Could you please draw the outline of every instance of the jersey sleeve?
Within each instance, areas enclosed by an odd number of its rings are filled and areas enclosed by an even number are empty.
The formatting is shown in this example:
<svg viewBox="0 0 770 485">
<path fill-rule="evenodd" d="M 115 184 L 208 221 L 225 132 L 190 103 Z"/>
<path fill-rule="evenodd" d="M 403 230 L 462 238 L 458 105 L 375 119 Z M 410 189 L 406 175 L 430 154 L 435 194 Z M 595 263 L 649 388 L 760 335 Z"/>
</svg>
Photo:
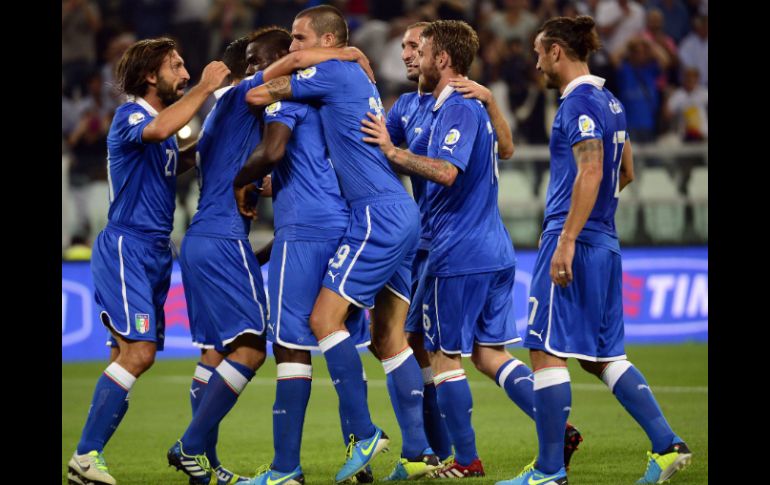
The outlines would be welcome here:
<svg viewBox="0 0 770 485">
<path fill-rule="evenodd" d="M 471 109 L 460 104 L 453 104 L 444 107 L 438 119 L 432 135 L 436 141 L 429 152 L 429 157 L 441 159 L 453 164 L 463 172 L 466 168 L 470 158 L 480 122 Z"/>
<path fill-rule="evenodd" d="M 585 140 L 602 138 L 605 130 L 604 124 L 605 122 L 603 113 L 601 108 L 587 98 L 582 96 L 575 96 L 565 100 L 563 123 L 565 133 L 571 146 Z"/>
<path fill-rule="evenodd" d="M 267 106 L 264 112 L 264 122 L 266 125 L 274 122 L 279 122 L 287 126 L 290 130 L 294 130 L 296 123 L 305 117 L 307 109 L 307 105 L 285 101 L 278 101 Z"/>
<path fill-rule="evenodd" d="M 400 96 L 391 108 L 391 109 L 388 113 L 386 121 L 386 127 L 392 142 L 395 146 L 399 146 L 405 142 L 405 138 L 404 125 L 401 120 L 402 115 L 401 98 Z"/>
<path fill-rule="evenodd" d="M 334 93 L 340 90 L 342 85 L 339 80 L 340 75 L 334 61 L 327 61 L 314 66 L 300 70 L 291 75 L 290 82 L 292 93 L 292 99 L 301 100 L 309 100 L 313 99 L 324 100 Z"/>
<path fill-rule="evenodd" d="M 142 135 L 144 128 L 153 121 L 154 118 L 148 115 L 145 110 L 137 104 L 129 104 L 116 113 L 113 125 L 119 138 L 125 142 L 137 144 L 143 144 Z"/>
</svg>

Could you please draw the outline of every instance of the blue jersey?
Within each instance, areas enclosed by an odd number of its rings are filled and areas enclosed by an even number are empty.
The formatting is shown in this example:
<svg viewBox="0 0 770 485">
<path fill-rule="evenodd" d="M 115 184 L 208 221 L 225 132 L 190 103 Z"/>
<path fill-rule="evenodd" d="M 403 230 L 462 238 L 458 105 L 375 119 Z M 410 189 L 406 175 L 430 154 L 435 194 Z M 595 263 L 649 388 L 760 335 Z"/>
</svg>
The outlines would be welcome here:
<svg viewBox="0 0 770 485">
<path fill-rule="evenodd" d="M 405 142 L 412 153 L 423 156 L 427 155 L 427 144 L 432 118 L 431 109 L 435 100 L 432 95 L 415 92 L 402 94 L 396 101 L 388 114 L 386 126 L 393 144 L 398 146 Z M 412 192 L 420 210 L 421 226 L 419 249 L 428 249 L 430 245 L 431 234 L 428 208 L 426 200 L 426 188 L 427 180 L 419 176 L 411 176 Z"/>
<path fill-rule="evenodd" d="M 568 213 L 577 169 L 572 147 L 583 140 L 602 139 L 604 152 L 602 180 L 596 202 L 584 228 L 595 233 L 581 233 L 584 239 L 589 236 L 600 239 L 617 238 L 614 219 L 619 193 L 619 171 L 622 151 L 627 135 L 624 108 L 611 92 L 603 88 L 604 79 L 586 74 L 574 80 L 566 88 L 553 124 L 550 146 L 551 177 L 547 192 L 544 225 L 544 232 L 561 232 Z M 609 246 L 617 246 L 617 242 L 607 241 Z M 604 234 L 603 238 L 596 232 Z"/>
<path fill-rule="evenodd" d="M 278 122 L 283 124 L 294 132 L 286 147 L 285 158 L 272 173 L 273 202 L 275 231 L 285 228 L 291 227 L 291 234 L 284 234 L 285 239 L 295 237 L 300 239 L 341 236 L 349 222 L 349 210 L 347 204 L 341 195 L 336 175 L 327 154 L 320 117 L 316 109 L 308 105 L 289 101 L 279 101 L 266 107 L 263 120 L 266 124 Z"/>
<path fill-rule="evenodd" d="M 371 197 L 401 195 L 408 197 L 402 184 L 379 148 L 362 141 L 361 120 L 367 118 L 366 113 L 371 112 L 379 115 L 383 113 L 382 103 L 377 89 L 357 63 L 331 60 L 297 72 L 291 78 L 292 98 L 297 100 L 316 101 L 322 121 L 324 134 L 334 168 L 337 173 L 343 197 L 349 201 Z"/>
<path fill-rule="evenodd" d="M 188 234 L 240 240 L 247 239 L 251 221 L 239 213 L 233 193 L 232 181 L 245 163 L 248 157 L 261 140 L 261 122 L 259 117 L 252 114 L 245 100 L 246 91 L 263 83 L 262 72 L 258 73 L 243 80 L 238 85 L 220 89 L 215 94 L 217 101 L 205 119 L 197 145 L 196 164 L 200 194 L 197 211 L 188 230 Z"/>
<path fill-rule="evenodd" d="M 117 108 L 107 138 L 108 160 L 109 206 L 108 219 L 110 223 L 127 227 L 153 237 L 168 238 L 172 230 L 175 207 L 176 181 L 176 171 L 179 149 L 174 135 L 159 143 L 146 143 L 142 141 L 142 131 L 159 113 L 142 98 L 130 97 L 128 102 Z"/>
<path fill-rule="evenodd" d="M 458 174 L 453 185 L 449 188 L 429 181 L 427 193 L 433 236 L 429 259 L 429 274 L 437 276 L 452 276 L 495 271 L 513 266 L 515 262 L 513 246 L 498 209 L 497 137 L 485 108 L 479 100 L 467 99 L 448 86 L 441 94 L 434 108 L 434 119 L 431 130 L 428 152 L 429 157 L 445 160 L 458 168 Z"/>
</svg>

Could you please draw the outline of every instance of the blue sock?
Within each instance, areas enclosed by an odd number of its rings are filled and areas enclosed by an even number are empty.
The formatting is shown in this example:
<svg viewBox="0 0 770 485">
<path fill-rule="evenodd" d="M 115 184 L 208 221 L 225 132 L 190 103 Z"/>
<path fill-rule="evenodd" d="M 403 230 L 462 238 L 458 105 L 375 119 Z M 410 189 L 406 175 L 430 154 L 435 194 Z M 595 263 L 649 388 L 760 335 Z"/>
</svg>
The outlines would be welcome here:
<svg viewBox="0 0 770 485">
<path fill-rule="evenodd" d="M 369 413 L 366 392 L 366 386 L 363 379 L 363 368 L 358 352 L 347 331 L 335 331 L 319 341 L 319 345 L 325 357 L 329 373 L 339 398 L 340 414 L 343 422 L 348 421 L 350 432 L 354 434 L 357 439 L 364 439 L 373 436 L 376 430 Z"/>
<path fill-rule="evenodd" d="M 104 441 L 106 444 L 110 439 L 116 430 L 128 410 L 130 394 L 127 393 L 126 397 L 123 404 L 120 408 L 117 413 L 113 415 L 113 419 Z"/>
<path fill-rule="evenodd" d="M 564 434 L 571 404 L 570 376 L 567 367 L 550 367 L 534 372 L 534 395 L 535 419 L 539 443 L 539 453 L 537 459 L 536 467 L 539 471 L 549 474 L 558 472 L 564 465 Z"/>
<path fill-rule="evenodd" d="M 181 439 L 184 452 L 189 455 L 203 454 L 206 450 L 206 446 L 211 432 L 235 404 L 241 392 L 254 375 L 254 371 L 246 366 L 226 358 L 220 364 L 209 380 L 206 392 L 190 424 Z"/>
<path fill-rule="evenodd" d="M 627 360 L 611 362 L 607 365 L 601 377 L 619 401 L 645 431 L 652 444 L 652 452 L 660 453 L 676 442 L 681 442 L 681 439 L 676 436 L 667 422 L 644 376 Z"/>
<path fill-rule="evenodd" d="M 429 445 L 435 452 L 441 461 L 452 455 L 452 444 L 448 429 L 442 416 L 438 405 L 436 388 L 433 379 L 431 367 L 421 368 L 423 377 L 424 390 L 423 403 L 423 417 L 425 429 Z"/>
<path fill-rule="evenodd" d="M 136 381 L 135 377 L 114 361 L 106 369 L 97 381 L 87 419 L 77 449 L 77 454 L 85 454 L 93 450 L 102 451 L 108 439 L 114 432 L 112 425 L 126 403 L 126 398 L 130 390 Z"/>
<path fill-rule="evenodd" d="M 285 473 L 293 471 L 300 463 L 300 452 L 304 420 L 307 406 L 311 394 L 312 370 L 312 365 L 296 363 L 279 363 L 277 367 L 277 377 L 276 396 L 273 408 L 273 440 L 275 453 L 272 463 L 272 469 Z"/>
<path fill-rule="evenodd" d="M 190 397 L 193 419 L 197 412 L 197 410 L 205 395 L 208 387 L 208 382 L 212 375 L 215 371 L 215 367 L 209 366 L 199 362 L 196 367 L 190 390 Z M 221 464 L 216 453 L 216 446 L 218 439 L 218 424 L 210 433 L 207 439 L 205 452 L 213 470 Z"/>
<path fill-rule="evenodd" d="M 442 373 L 435 376 L 434 380 L 436 388 L 438 404 L 441 411 L 445 416 L 447 428 L 456 452 L 455 459 L 461 466 L 469 466 L 478 456 L 475 443 L 475 434 L 471 422 L 471 413 L 473 405 L 471 392 L 463 369 L 459 369 Z"/>
<path fill-rule="evenodd" d="M 349 419 L 344 418 L 342 412 L 341 406 L 339 406 L 338 411 L 340 416 L 341 428 L 343 438 L 343 442 L 346 448 L 350 440 L 350 434 L 352 433 L 350 429 L 350 423 Z M 364 382 L 365 395 L 368 401 L 368 382 L 367 377 L 365 371 L 363 371 L 362 375 Z"/>
<path fill-rule="evenodd" d="M 523 411 L 531 418 L 535 420 L 534 406 L 533 377 L 531 376 L 532 372 L 524 363 L 517 359 L 513 358 L 500 367 L 496 374 L 495 380 L 499 386 L 503 388 L 510 399 Z"/>
<path fill-rule="evenodd" d="M 390 397 L 402 435 L 402 457 L 409 459 L 415 458 L 426 452 L 430 448 L 427 440 L 423 418 L 423 385 L 420 367 L 409 346 L 394 356 L 381 360 L 386 374 L 387 387 Z"/>
</svg>

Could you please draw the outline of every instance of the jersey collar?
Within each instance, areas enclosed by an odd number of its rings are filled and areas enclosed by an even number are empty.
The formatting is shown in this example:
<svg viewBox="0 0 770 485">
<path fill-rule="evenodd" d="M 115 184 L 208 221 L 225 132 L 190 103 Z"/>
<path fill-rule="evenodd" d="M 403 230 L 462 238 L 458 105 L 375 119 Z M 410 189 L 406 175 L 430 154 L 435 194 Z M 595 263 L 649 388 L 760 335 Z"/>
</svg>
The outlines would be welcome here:
<svg viewBox="0 0 770 485">
<path fill-rule="evenodd" d="M 443 89 L 439 95 L 433 109 L 434 112 L 438 110 L 451 95 L 455 90 L 451 85 L 447 84 Z"/>
<path fill-rule="evenodd" d="M 127 96 L 127 101 L 136 103 L 143 107 L 150 115 L 155 117 L 159 115 L 158 114 L 157 110 L 150 105 L 144 98 L 131 95 Z"/>
<path fill-rule="evenodd" d="M 230 86 L 226 86 L 218 89 L 213 93 L 216 99 L 218 100 L 222 95 L 233 87 L 231 84 Z"/>
<path fill-rule="evenodd" d="M 576 87 L 582 84 L 590 84 L 600 89 L 604 86 L 606 80 L 600 77 L 588 74 L 580 76 L 574 79 L 569 83 L 565 89 L 563 94 L 560 99 L 566 98 Z"/>
</svg>

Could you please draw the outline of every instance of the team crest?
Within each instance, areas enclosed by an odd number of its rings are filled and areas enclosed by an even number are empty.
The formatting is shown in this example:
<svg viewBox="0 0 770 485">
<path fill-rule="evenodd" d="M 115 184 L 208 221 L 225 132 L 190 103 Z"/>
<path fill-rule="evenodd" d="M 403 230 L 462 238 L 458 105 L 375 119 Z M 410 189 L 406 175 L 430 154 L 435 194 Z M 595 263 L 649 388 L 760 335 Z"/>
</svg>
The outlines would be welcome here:
<svg viewBox="0 0 770 485">
<path fill-rule="evenodd" d="M 591 118 L 586 115 L 580 115 L 578 121 L 579 129 L 582 136 L 594 136 L 595 124 Z"/>
<path fill-rule="evenodd" d="M 312 77 L 316 74 L 316 67 L 311 67 L 298 71 L 297 75 L 298 79 L 308 79 Z"/>
<path fill-rule="evenodd" d="M 128 123 L 132 126 L 133 126 L 139 123 L 144 120 L 145 116 L 142 112 L 136 112 L 131 114 L 128 118 Z"/>
<path fill-rule="evenodd" d="M 265 113 L 268 115 L 273 115 L 281 109 L 281 103 L 282 102 L 278 101 L 269 105 L 265 108 Z"/>
<path fill-rule="evenodd" d="M 451 129 L 446 136 L 444 140 L 444 144 L 448 145 L 452 145 L 456 144 L 459 140 L 461 135 L 458 129 Z"/>
<path fill-rule="evenodd" d="M 149 314 L 140 314 L 138 312 L 135 316 L 135 325 L 136 329 L 140 334 L 144 334 L 148 332 L 150 327 L 150 318 Z"/>
</svg>

